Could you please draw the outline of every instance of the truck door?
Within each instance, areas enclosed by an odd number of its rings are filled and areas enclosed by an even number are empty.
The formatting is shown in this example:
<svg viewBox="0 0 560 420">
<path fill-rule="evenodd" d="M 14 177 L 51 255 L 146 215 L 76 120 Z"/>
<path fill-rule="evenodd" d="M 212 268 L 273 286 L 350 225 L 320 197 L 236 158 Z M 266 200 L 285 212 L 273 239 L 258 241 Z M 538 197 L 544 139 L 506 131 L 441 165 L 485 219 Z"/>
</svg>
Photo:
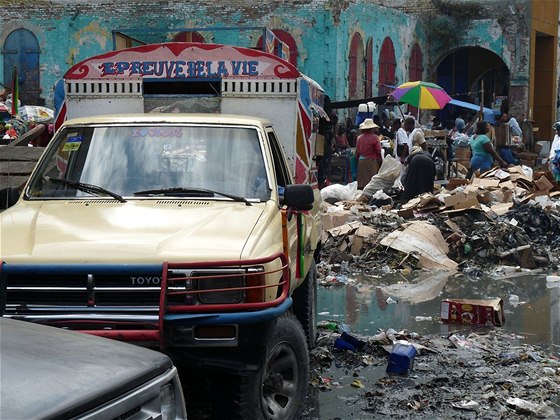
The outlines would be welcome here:
<svg viewBox="0 0 560 420">
<path fill-rule="evenodd" d="M 311 252 L 309 241 L 309 236 L 306 232 L 306 218 L 308 217 L 305 213 L 296 211 L 292 212 L 291 209 L 282 208 L 284 220 L 287 226 L 287 239 L 288 247 L 287 251 L 290 265 L 290 271 L 293 278 L 301 279 L 306 271 L 310 262 Z M 270 142 L 277 184 L 280 190 L 284 187 L 293 183 L 293 178 L 288 168 L 283 150 L 275 134 L 272 130 L 267 130 L 268 137 Z M 292 282 L 292 288 L 296 287 L 296 283 Z"/>
</svg>

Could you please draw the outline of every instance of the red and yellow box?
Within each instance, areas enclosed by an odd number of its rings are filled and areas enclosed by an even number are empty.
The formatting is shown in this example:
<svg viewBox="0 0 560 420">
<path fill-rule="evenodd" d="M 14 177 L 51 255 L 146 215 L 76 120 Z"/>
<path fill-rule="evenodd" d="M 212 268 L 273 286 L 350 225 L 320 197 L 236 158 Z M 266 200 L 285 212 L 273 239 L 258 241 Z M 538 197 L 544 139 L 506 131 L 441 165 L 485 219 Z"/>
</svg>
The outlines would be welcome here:
<svg viewBox="0 0 560 420">
<path fill-rule="evenodd" d="M 503 300 L 499 298 L 486 300 L 478 299 L 444 299 L 441 303 L 441 320 L 444 322 L 466 324 L 492 326 L 502 326 L 505 321 L 503 306 Z"/>
</svg>

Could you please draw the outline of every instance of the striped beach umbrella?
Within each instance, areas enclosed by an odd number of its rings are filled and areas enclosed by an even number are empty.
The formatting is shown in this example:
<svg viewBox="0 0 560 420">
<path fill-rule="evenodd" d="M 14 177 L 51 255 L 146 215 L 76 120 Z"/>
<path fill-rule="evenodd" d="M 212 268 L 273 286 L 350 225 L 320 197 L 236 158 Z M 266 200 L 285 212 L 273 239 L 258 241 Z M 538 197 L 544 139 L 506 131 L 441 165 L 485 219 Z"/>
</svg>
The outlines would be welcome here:
<svg viewBox="0 0 560 420">
<path fill-rule="evenodd" d="M 391 94 L 392 97 L 398 102 L 406 103 L 419 109 L 442 109 L 451 99 L 451 98 L 442 87 L 434 83 L 419 81 L 413 81 L 404 83 L 395 88 Z"/>
</svg>

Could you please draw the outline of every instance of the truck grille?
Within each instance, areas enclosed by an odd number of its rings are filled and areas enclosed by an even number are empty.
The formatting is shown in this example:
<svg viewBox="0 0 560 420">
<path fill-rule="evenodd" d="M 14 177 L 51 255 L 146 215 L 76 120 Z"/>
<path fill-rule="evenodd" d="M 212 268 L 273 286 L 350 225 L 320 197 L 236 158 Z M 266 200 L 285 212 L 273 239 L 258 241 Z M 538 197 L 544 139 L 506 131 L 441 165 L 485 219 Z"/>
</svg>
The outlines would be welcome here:
<svg viewBox="0 0 560 420">
<path fill-rule="evenodd" d="M 19 267 L 11 266 L 4 266 L 1 281 L 5 288 L 5 303 L 4 314 L 11 317 L 45 319 L 44 323 L 51 323 L 49 319 L 64 316 L 77 319 L 96 314 L 106 316 L 123 314 L 139 320 L 151 318 L 157 320 L 160 299 L 162 266 L 121 266 L 117 267 L 103 266 L 70 266 L 62 267 L 61 272 L 54 273 L 55 268 L 50 266 Z"/>
</svg>

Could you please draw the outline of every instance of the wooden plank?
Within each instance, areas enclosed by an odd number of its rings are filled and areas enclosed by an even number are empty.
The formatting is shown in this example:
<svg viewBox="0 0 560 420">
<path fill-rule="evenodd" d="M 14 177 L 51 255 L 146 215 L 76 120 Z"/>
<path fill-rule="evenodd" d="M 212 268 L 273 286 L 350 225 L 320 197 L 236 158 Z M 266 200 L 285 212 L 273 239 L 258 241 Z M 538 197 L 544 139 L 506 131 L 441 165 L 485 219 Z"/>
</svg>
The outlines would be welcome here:
<svg viewBox="0 0 560 420">
<path fill-rule="evenodd" d="M 32 160 L 37 161 L 40 157 L 45 149 L 44 147 L 34 147 L 0 146 L 0 161 L 12 160 L 16 160 L 27 161 Z"/>
<path fill-rule="evenodd" d="M 36 162 L 32 161 L 7 161 L 5 162 L 1 162 L 0 169 L 0 176 L 15 175 L 29 175 L 32 171 L 36 165 Z"/>
<path fill-rule="evenodd" d="M 0 176 L 0 189 L 2 189 L 10 187 L 18 187 L 26 182 L 28 178 L 28 176 L 9 176 L 11 177 Z"/>
</svg>

